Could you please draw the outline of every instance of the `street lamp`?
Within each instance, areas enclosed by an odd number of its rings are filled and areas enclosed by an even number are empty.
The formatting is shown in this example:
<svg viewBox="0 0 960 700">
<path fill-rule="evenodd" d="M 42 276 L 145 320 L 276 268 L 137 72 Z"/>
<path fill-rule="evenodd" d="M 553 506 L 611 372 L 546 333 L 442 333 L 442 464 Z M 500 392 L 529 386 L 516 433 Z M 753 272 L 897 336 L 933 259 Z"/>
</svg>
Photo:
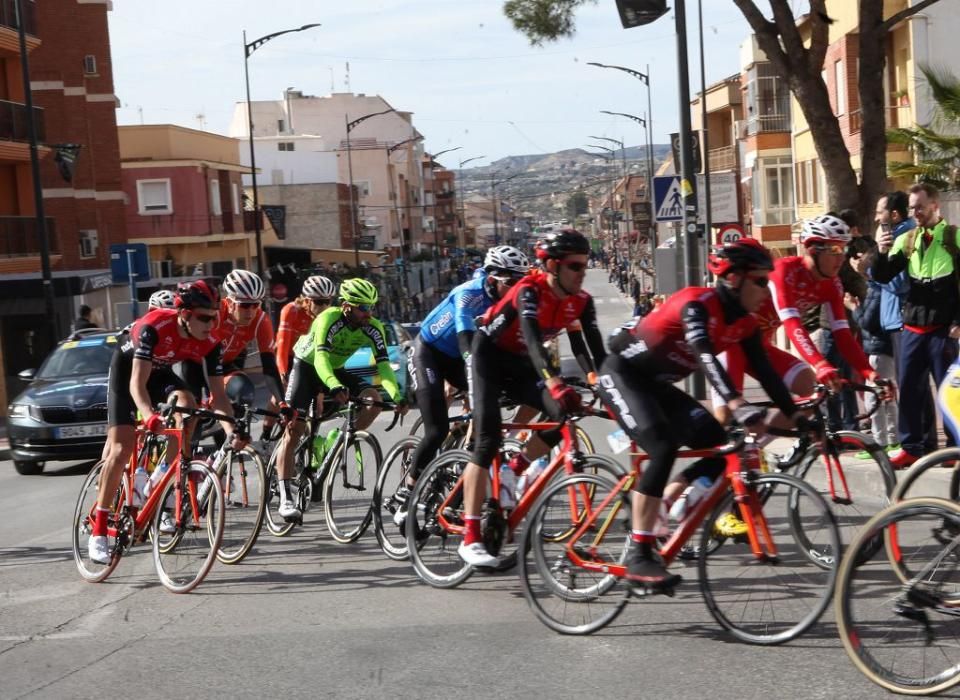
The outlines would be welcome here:
<svg viewBox="0 0 960 700">
<path fill-rule="evenodd" d="M 586 152 L 590 155 L 601 158 L 609 163 L 615 161 L 616 159 L 614 150 L 598 144 L 586 144 L 586 147 L 600 149 L 606 151 L 606 154 L 589 152 Z M 611 179 L 608 197 L 611 212 L 613 210 L 614 198 L 615 180 Z M 608 228 L 611 244 L 615 246 L 615 242 L 613 232 L 614 226 L 612 216 L 608 220 L 610 224 Z"/>
<path fill-rule="evenodd" d="M 460 212 L 458 241 L 461 245 L 460 248 L 466 249 L 465 228 L 465 201 L 463 195 L 462 170 L 465 164 L 486 158 L 486 156 L 477 156 L 459 161 L 457 180 L 460 197 Z"/>
<path fill-rule="evenodd" d="M 645 138 L 648 145 L 652 142 L 652 138 L 650 134 L 648 121 L 645 116 L 641 117 L 630 114 L 605 110 L 599 110 L 601 113 L 614 116 L 620 116 L 628 118 L 640 124 L 645 130 Z M 653 176 L 653 156 L 650 148 L 648 146 L 647 151 L 647 177 L 648 181 L 647 186 L 650 187 L 650 181 Z"/>
<path fill-rule="evenodd" d="M 494 224 L 494 246 L 500 245 L 498 208 L 496 193 L 496 188 L 501 185 L 521 175 L 523 173 L 516 173 L 506 178 L 499 180 L 495 177 L 499 174 L 499 170 L 491 174 L 491 188 L 493 204 Z"/>
<path fill-rule="evenodd" d="M 347 144 L 348 164 L 350 216 L 351 229 L 355 258 L 355 269 L 359 271 L 360 265 L 358 239 L 356 224 L 356 215 L 353 190 L 352 167 L 352 160 L 350 136 L 351 131 L 364 120 L 396 111 L 392 108 L 375 113 L 371 113 L 350 121 L 348 114 L 345 114 L 346 138 Z"/>
<path fill-rule="evenodd" d="M 395 184 L 394 189 L 394 208 L 400 242 L 401 257 L 404 261 L 403 288 L 405 296 L 409 296 L 405 267 L 406 249 L 400 209 L 399 208 L 399 189 Z M 390 155 L 404 146 L 416 142 L 422 141 L 424 137 L 418 134 L 416 137 L 409 138 L 387 147 L 387 161 L 388 175 L 389 177 L 390 159 Z M 398 186 L 400 178 L 396 178 Z"/>
<path fill-rule="evenodd" d="M 248 43 L 246 39 L 246 30 L 243 31 L 244 63 L 247 105 L 248 119 L 248 133 L 251 167 L 253 198 L 255 241 L 257 256 L 257 272 L 262 278 L 264 270 L 264 259 L 262 244 L 261 226 L 256 171 L 250 86 L 248 62 L 251 55 L 264 44 L 273 39 L 285 34 L 299 32 L 321 26 L 318 22 L 304 25 L 298 28 L 280 31 L 267 35 Z"/>
<path fill-rule="evenodd" d="M 437 153 L 431 155 L 431 163 L 433 163 L 439 156 L 449 152 L 460 150 L 463 147 L 457 146 L 459 147 L 454 147 L 443 150 Z"/>
</svg>

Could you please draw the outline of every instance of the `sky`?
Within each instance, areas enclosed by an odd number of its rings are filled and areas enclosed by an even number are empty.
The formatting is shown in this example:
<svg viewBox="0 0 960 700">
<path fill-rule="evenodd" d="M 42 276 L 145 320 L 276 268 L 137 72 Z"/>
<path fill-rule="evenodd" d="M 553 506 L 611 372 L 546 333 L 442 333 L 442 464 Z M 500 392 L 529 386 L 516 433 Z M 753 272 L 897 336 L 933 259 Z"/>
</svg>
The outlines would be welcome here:
<svg viewBox="0 0 960 700">
<path fill-rule="evenodd" d="M 645 27 L 623 30 L 613 0 L 603 0 L 578 10 L 576 37 L 534 48 L 503 16 L 501 0 L 350 0 L 343 2 L 288 0 L 165 0 L 161 2 L 115 1 L 109 16 L 115 91 L 123 106 L 117 112 L 119 124 L 170 123 L 225 134 L 236 102 L 244 101 L 243 30 L 249 41 L 274 32 L 318 22 L 323 26 L 280 37 L 260 47 L 249 59 L 252 100 L 278 100 L 288 86 L 319 97 L 334 91 L 382 95 L 395 108 L 410 112 L 429 152 L 461 147 L 439 161 L 452 168 L 462 159 L 484 156 L 472 165 L 483 165 L 505 156 L 541 153 L 585 146 L 593 136 L 608 136 L 636 146 L 644 142 L 642 126 L 626 119 L 599 114 L 600 109 L 644 116 L 648 99 L 643 82 L 624 73 L 587 66 L 588 61 L 620 65 L 651 73 L 654 142 L 665 144 L 678 125 L 677 56 L 673 12 Z M 739 72 L 739 46 L 750 34 L 746 21 L 730 0 L 703 0 L 707 85 Z M 700 89 L 696 2 L 687 0 L 692 95 Z"/>
</svg>

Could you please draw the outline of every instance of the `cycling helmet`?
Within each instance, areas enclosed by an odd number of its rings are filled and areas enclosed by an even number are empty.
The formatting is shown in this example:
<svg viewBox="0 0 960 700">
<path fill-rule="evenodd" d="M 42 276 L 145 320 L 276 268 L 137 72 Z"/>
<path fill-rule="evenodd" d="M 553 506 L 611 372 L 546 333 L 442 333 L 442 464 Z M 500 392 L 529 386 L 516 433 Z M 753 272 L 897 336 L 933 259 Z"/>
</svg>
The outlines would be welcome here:
<svg viewBox="0 0 960 700">
<path fill-rule="evenodd" d="M 851 239 L 848 225 L 840 218 L 831 214 L 824 214 L 815 218 L 803 222 L 800 238 L 801 243 L 806 246 L 829 243 L 848 243 Z"/>
<path fill-rule="evenodd" d="M 484 262 L 484 268 L 489 272 L 500 271 L 514 273 L 522 275 L 527 273 L 529 269 L 529 261 L 526 255 L 515 247 L 503 245 L 505 246 L 497 246 L 488 250 Z"/>
<path fill-rule="evenodd" d="M 570 255 L 582 254 L 587 256 L 590 252 L 590 243 L 584 236 L 574 229 L 564 229 L 549 233 L 537 245 L 537 257 L 541 259 L 554 258 L 560 259 Z"/>
<path fill-rule="evenodd" d="M 332 299 L 336 294 L 337 289 L 335 284 L 325 276 L 315 275 L 307 278 L 303 284 L 302 289 L 302 294 L 307 297 L 313 299 Z"/>
<path fill-rule="evenodd" d="M 261 301 L 265 295 L 265 286 L 259 276 L 252 272 L 241 269 L 237 269 L 230 272 L 223 281 L 223 289 L 226 295 L 233 300 L 243 302 L 252 302 Z"/>
<path fill-rule="evenodd" d="M 148 306 L 150 308 L 155 308 L 172 309 L 176 307 L 176 296 L 171 290 L 160 290 L 155 292 L 149 297 Z"/>
<path fill-rule="evenodd" d="M 363 304 L 372 305 L 377 303 L 378 297 L 378 292 L 375 286 L 370 282 L 361 278 L 354 278 L 343 281 L 340 286 L 340 295 L 344 302 L 358 305 Z"/>
<path fill-rule="evenodd" d="M 193 309 L 197 308 L 216 309 L 219 303 L 219 296 L 216 290 L 204 280 L 199 280 L 192 282 L 183 282 L 177 285 L 176 303 L 177 309 Z"/>
<path fill-rule="evenodd" d="M 755 238 L 742 238 L 733 242 L 718 246 L 710 256 L 708 263 L 708 268 L 712 274 L 721 277 L 732 271 L 768 271 L 773 270 L 774 265 L 769 251 Z"/>
</svg>

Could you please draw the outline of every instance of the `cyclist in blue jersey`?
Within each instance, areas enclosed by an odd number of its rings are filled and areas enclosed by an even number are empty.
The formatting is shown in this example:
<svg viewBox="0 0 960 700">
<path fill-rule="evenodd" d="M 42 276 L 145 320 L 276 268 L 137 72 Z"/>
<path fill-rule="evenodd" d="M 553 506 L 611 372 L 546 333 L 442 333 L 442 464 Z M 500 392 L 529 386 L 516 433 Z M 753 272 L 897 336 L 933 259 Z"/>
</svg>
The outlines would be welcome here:
<svg viewBox="0 0 960 700">
<path fill-rule="evenodd" d="M 400 506 L 394 516 L 395 524 L 400 525 L 405 521 L 407 497 L 418 475 L 435 455 L 450 429 L 444 387 L 445 382 L 460 390 L 467 390 L 466 370 L 473 336 L 476 330 L 475 318 L 481 315 L 529 271 L 528 257 L 512 246 L 497 246 L 488 251 L 484 261 L 483 274 L 454 288 L 444 300 L 429 313 L 423 321 L 409 365 L 409 373 L 424 426 L 424 436 L 412 457 L 412 464 L 406 486 L 399 489 L 396 496 Z"/>
</svg>

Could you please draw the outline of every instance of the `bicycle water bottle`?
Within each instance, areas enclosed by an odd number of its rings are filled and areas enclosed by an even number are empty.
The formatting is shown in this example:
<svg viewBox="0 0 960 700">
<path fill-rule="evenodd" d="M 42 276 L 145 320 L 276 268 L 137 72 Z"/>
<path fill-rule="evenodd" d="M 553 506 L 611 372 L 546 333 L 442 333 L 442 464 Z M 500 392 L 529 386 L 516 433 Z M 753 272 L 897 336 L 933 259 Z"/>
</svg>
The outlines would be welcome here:
<svg viewBox="0 0 960 700">
<path fill-rule="evenodd" d="M 312 465 L 314 469 L 318 469 L 324 460 L 326 453 L 326 437 L 318 435 L 313 438 L 312 447 Z"/>
<path fill-rule="evenodd" d="M 548 458 L 545 456 L 535 460 L 524 470 L 517 483 L 515 495 L 518 502 L 529 486 L 539 478 L 548 465 Z"/>
<path fill-rule="evenodd" d="M 678 522 L 684 519 L 688 513 L 692 511 L 696 505 L 709 490 L 713 483 L 707 476 L 700 476 L 691 485 L 687 487 L 670 509 L 669 514 L 673 520 Z"/>
<path fill-rule="evenodd" d="M 133 506 L 138 508 L 145 503 L 147 494 L 147 488 L 150 478 L 145 468 L 141 465 L 135 470 L 133 482 Z"/>
<path fill-rule="evenodd" d="M 340 428 L 334 428 L 326 435 L 325 449 L 328 454 L 334 446 L 340 435 Z"/>
<path fill-rule="evenodd" d="M 170 467 L 166 461 L 162 461 L 154 470 L 150 477 L 145 489 L 144 494 L 147 498 L 154 488 L 161 482 Z"/>
</svg>

